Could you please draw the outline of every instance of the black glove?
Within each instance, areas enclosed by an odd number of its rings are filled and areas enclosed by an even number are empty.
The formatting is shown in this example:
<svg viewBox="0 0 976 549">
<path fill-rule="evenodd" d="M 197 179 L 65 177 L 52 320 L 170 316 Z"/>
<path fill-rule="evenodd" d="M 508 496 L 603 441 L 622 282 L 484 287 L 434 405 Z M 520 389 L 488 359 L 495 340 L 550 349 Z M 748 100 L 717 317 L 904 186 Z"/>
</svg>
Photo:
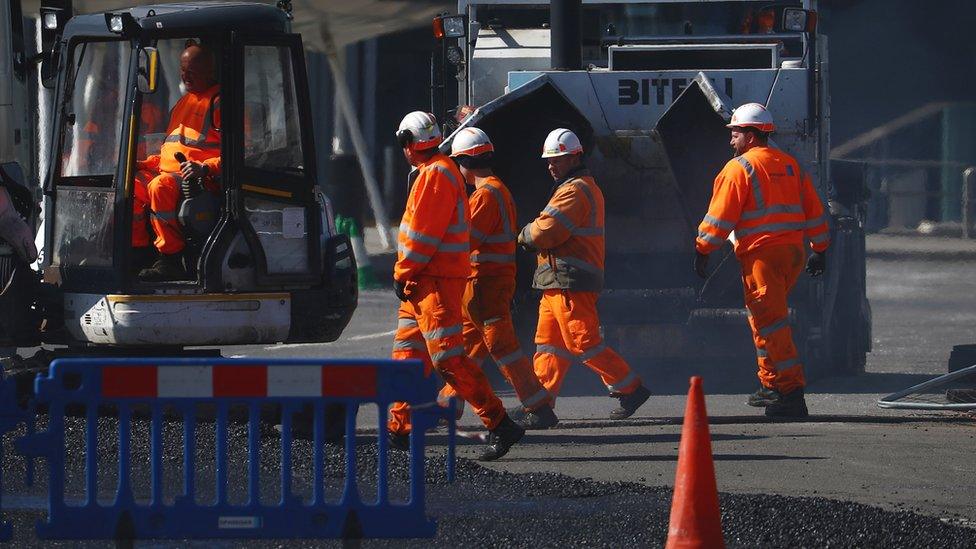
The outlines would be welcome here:
<svg viewBox="0 0 976 549">
<path fill-rule="evenodd" d="M 193 177 L 187 177 L 181 174 L 181 179 L 180 188 L 184 199 L 189 199 L 200 193 L 200 185 L 199 178 Z M 183 166 L 187 161 L 185 156 L 181 151 L 174 154 L 174 158 L 181 164 L 181 171 Z"/>
<path fill-rule="evenodd" d="M 404 302 L 408 301 L 408 296 L 406 290 L 406 283 L 394 279 L 393 286 L 395 294 L 400 301 Z"/>
<path fill-rule="evenodd" d="M 707 270 L 708 260 L 709 256 L 696 251 L 696 256 L 694 262 L 694 270 L 698 276 L 703 279 L 707 279 L 709 275 Z"/>
<path fill-rule="evenodd" d="M 517 245 L 524 250 L 530 252 L 535 252 L 538 250 L 534 246 L 530 244 L 523 239 L 523 233 L 520 232 L 517 238 Z"/>
<path fill-rule="evenodd" d="M 817 277 L 824 273 L 826 265 L 826 257 L 825 252 L 814 252 L 807 258 L 806 270 L 809 275 L 813 277 Z"/>
</svg>

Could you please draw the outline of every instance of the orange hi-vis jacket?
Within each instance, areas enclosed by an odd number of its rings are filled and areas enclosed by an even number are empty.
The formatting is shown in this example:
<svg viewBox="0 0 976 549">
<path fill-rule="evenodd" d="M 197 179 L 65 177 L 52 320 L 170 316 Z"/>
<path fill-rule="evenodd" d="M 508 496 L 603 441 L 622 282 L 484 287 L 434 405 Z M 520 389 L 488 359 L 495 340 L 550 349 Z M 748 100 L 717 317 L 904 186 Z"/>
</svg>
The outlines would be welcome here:
<svg viewBox="0 0 976 549">
<path fill-rule="evenodd" d="M 220 175 L 221 169 L 221 144 L 219 95 L 220 89 L 219 85 L 215 85 L 201 93 L 187 92 L 172 109 L 166 138 L 158 155 L 153 155 L 139 163 L 139 169 L 146 169 L 166 173 L 180 173 L 180 164 L 175 157 L 176 152 L 182 152 L 189 161 L 201 162 L 207 166 L 210 176 Z"/>
<path fill-rule="evenodd" d="M 418 275 L 466 279 L 471 272 L 469 249 L 470 211 L 463 177 L 451 159 L 439 152 L 418 168 L 417 176 L 411 188 L 401 222 L 398 239 L 398 257 L 394 269 L 394 278 L 401 282 L 413 281 Z"/>
<path fill-rule="evenodd" d="M 585 168 L 581 168 L 557 183 L 556 188 L 548 204 L 536 219 L 523 228 L 521 234 L 523 241 L 539 250 L 537 269 L 532 282 L 535 289 L 562 289 L 597 292 L 602 290 L 604 278 L 605 244 L 604 235 L 604 196 L 593 178 Z"/>
<path fill-rule="evenodd" d="M 470 195 L 469 202 L 471 217 L 470 246 L 471 250 L 470 259 L 472 270 L 470 278 L 477 278 L 481 276 L 499 276 L 514 277 L 516 270 L 516 209 L 510 192 L 499 178 L 491 176 Z"/>
<path fill-rule="evenodd" d="M 754 147 L 742 155 L 730 160 L 716 178 L 708 211 L 700 225 L 696 244 L 697 252 L 708 254 L 720 248 L 731 232 L 735 231 L 735 252 L 739 257 L 757 248 L 780 244 L 804 244 L 804 239 L 809 240 L 814 251 L 823 252 L 830 244 L 830 233 L 822 203 L 808 175 L 801 171 L 797 162 L 792 156 L 780 150 L 768 147 Z"/>
</svg>

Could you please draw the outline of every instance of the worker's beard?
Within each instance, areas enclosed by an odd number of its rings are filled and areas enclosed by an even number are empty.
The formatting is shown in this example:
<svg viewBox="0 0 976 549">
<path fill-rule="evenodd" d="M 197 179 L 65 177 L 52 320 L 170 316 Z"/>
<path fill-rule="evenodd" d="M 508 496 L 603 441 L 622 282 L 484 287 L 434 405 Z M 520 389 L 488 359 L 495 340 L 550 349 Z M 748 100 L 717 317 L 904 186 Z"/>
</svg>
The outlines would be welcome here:
<svg viewBox="0 0 976 549">
<path fill-rule="evenodd" d="M 179 84 L 179 89 L 181 96 L 187 94 L 188 92 L 188 88 L 187 88 L 185 83 L 181 81 Z"/>
</svg>

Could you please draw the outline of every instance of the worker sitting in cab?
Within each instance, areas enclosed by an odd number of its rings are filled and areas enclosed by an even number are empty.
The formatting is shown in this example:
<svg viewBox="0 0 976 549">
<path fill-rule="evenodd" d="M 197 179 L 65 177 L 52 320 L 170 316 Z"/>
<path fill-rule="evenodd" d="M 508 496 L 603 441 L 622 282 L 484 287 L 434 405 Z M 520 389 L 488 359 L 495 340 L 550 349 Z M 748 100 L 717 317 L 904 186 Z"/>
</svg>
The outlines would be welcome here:
<svg viewBox="0 0 976 549">
<path fill-rule="evenodd" d="M 215 177 L 221 173 L 221 148 L 219 96 L 220 90 L 215 71 L 215 58 L 212 51 L 191 39 L 180 57 L 180 75 L 187 92 L 172 109 L 165 139 L 158 154 L 137 162 L 138 172 L 135 179 L 132 243 L 134 249 L 133 264 L 145 265 L 155 256 L 153 266 L 140 270 L 139 277 L 140 281 L 153 282 L 186 279 L 188 272 L 183 262 L 184 236 L 177 215 L 182 190 L 191 181 L 201 181 L 210 190 L 216 190 Z M 151 248 L 147 222 L 152 225 L 156 237 Z"/>
</svg>

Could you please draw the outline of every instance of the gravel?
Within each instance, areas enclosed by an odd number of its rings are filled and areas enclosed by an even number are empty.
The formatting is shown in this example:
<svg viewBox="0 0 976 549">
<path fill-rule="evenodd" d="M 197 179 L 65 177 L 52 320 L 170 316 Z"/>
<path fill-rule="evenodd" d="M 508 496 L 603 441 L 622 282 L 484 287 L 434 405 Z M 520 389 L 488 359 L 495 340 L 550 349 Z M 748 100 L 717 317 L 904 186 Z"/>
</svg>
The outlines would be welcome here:
<svg viewBox="0 0 976 549">
<path fill-rule="evenodd" d="M 362 540 L 363 547 L 659 547 L 666 539 L 671 493 L 669 488 L 632 483 L 603 483 L 551 473 L 514 474 L 487 469 L 465 458 L 458 459 L 455 483 L 446 482 L 442 437 L 437 435 L 426 459 L 427 512 L 438 520 L 438 532 L 435 540 Z M 764 495 L 720 494 L 724 536 L 728 547 L 976 547 L 976 529 L 948 524 L 939 519 L 905 511 L 896 512 L 854 503 L 818 498 Z M 23 485 L 23 460 L 11 452 L 11 435 L 6 436 L 3 466 L 6 515 L 15 526 L 15 547 L 42 545 L 33 534 L 33 523 L 45 515 L 39 504 L 43 501 L 45 476 L 41 471 L 38 485 L 29 489 Z M 99 499 L 108 500 L 116 488 L 117 420 L 110 417 L 99 418 Z M 170 501 L 182 488 L 182 424 L 167 421 L 164 425 L 164 497 Z M 276 501 L 281 489 L 279 465 L 280 439 L 275 430 L 262 425 L 261 456 L 262 502 Z M 71 499 L 84 496 L 84 422 L 74 417 L 66 420 L 69 459 L 66 492 Z M 229 426 L 230 454 L 229 493 L 232 503 L 246 500 L 247 426 Z M 203 423 L 197 426 L 197 471 L 198 501 L 207 502 L 214 498 L 213 424 Z M 149 423 L 134 420 L 132 428 L 133 483 L 137 498 L 149 496 Z M 364 501 L 375 496 L 377 454 L 374 435 L 357 436 L 357 479 Z M 151 546 L 235 547 L 340 546 L 339 541 L 239 541 L 227 542 L 153 542 Z M 312 443 L 298 439 L 294 445 L 293 491 L 307 498 L 310 492 Z M 343 448 L 326 444 L 326 498 L 338 499 L 346 474 Z M 406 500 L 409 474 L 406 454 L 390 450 L 390 500 Z M 43 542 L 43 546 L 80 546 L 74 542 Z M 106 547 L 110 542 L 90 542 L 83 546 Z"/>
</svg>

